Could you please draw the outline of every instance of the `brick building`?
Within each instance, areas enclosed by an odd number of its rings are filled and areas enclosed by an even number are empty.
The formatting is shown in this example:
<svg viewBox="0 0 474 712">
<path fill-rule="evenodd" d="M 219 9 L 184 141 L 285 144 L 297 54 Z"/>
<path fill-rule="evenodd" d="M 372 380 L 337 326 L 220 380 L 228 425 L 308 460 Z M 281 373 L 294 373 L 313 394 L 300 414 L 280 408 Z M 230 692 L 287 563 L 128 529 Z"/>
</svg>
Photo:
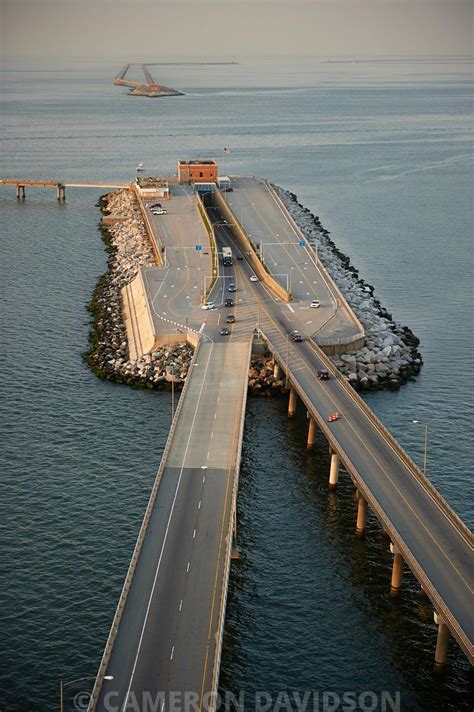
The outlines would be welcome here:
<svg viewBox="0 0 474 712">
<path fill-rule="evenodd" d="M 214 160 L 194 161 L 188 161 L 178 160 L 178 183 L 208 183 L 217 181 L 218 168 L 217 164 Z"/>
</svg>

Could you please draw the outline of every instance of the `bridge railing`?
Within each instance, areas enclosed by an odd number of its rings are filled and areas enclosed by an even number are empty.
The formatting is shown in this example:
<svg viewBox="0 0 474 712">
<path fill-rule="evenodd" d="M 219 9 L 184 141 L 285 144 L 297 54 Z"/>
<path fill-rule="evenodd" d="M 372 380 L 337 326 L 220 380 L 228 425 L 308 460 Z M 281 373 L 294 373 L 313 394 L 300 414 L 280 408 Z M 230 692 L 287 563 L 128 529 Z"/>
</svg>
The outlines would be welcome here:
<svg viewBox="0 0 474 712">
<path fill-rule="evenodd" d="M 129 592 L 151 516 L 171 445 L 183 405 L 184 399 L 198 354 L 200 341 L 198 336 L 198 342 L 191 361 L 188 373 L 168 436 L 159 467 L 153 486 L 135 546 L 110 630 L 96 680 L 94 686 L 88 708 L 88 712 L 93 712 L 96 706 L 112 651 L 127 600 Z"/>
</svg>

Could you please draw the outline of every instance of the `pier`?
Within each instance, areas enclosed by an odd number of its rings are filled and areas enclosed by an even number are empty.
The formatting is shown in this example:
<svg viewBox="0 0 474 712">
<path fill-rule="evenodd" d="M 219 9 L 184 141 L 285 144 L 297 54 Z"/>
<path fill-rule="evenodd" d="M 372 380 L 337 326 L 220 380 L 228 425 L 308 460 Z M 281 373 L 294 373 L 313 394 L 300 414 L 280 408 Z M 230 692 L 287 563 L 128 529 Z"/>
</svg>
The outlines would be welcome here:
<svg viewBox="0 0 474 712">
<path fill-rule="evenodd" d="M 67 187 L 76 188 L 122 189 L 130 188 L 130 184 L 126 184 L 115 182 L 105 183 L 101 182 L 95 183 L 85 183 L 35 180 L 11 179 L 0 179 L 0 185 L 16 187 L 16 196 L 18 200 L 24 200 L 26 197 L 26 187 L 39 187 L 48 188 L 56 190 L 56 197 L 59 202 L 65 201 Z"/>
<path fill-rule="evenodd" d="M 211 708 L 217 690 L 227 587 L 232 555 L 238 544 L 236 509 L 248 370 L 251 347 L 264 344 L 273 356 L 275 373 L 284 374 L 287 384 L 289 418 L 301 407 L 308 416 L 307 448 L 314 451 L 317 429 L 324 435 L 331 453 L 327 487 L 336 491 L 341 476 L 350 477 L 359 498 L 353 536 L 364 537 L 368 508 L 376 515 L 394 559 L 387 574 L 387 596 L 401 596 L 404 568 L 409 568 L 432 603 L 438 634 L 433 644 L 435 668 L 445 666 L 449 637 L 453 636 L 472 664 L 474 660 L 474 632 L 472 584 L 473 538 L 469 530 L 386 428 L 332 364 L 327 354 L 361 346 L 365 337 L 360 323 L 268 184 L 249 178 L 233 178 L 230 195 L 215 188 L 201 198 L 190 185 L 172 184 L 166 215 L 154 215 L 146 199 L 141 204 L 157 254 L 164 255 L 162 267 L 140 269 L 136 291 L 144 321 L 135 320 L 133 330 L 145 329 L 144 338 L 133 337 L 136 355 L 150 353 L 157 339 L 176 338 L 177 328 L 197 347 L 173 423 L 104 652 L 89 709 L 106 711 L 110 694 L 120 710 L 135 700 L 140 704 L 144 694 L 164 696 L 161 710 L 170 709 L 172 691 L 194 692 L 197 709 Z M 228 337 L 221 332 L 227 297 L 233 296 L 235 321 Z M 226 245 L 237 259 L 213 273 L 213 254 L 221 254 Z M 308 320 L 307 310 L 317 282 L 321 305 Z M 255 246 L 255 237 L 264 226 L 268 239 Z M 288 338 L 295 327 L 304 336 L 299 343 Z M 204 300 L 212 300 L 217 308 L 202 311 Z M 326 369 L 328 380 L 318 380 L 317 373 Z M 328 419 L 335 411 L 341 415 L 334 421 Z"/>
<path fill-rule="evenodd" d="M 157 97 L 172 96 L 179 96 L 184 94 L 175 89 L 157 83 L 152 76 L 148 68 L 149 64 L 139 64 L 127 63 L 120 71 L 114 79 L 114 84 L 118 86 L 128 86 L 131 90 L 129 94 L 135 96 Z M 134 81 L 126 78 L 130 68 L 135 66 L 140 66 L 144 76 L 145 82 Z"/>
</svg>

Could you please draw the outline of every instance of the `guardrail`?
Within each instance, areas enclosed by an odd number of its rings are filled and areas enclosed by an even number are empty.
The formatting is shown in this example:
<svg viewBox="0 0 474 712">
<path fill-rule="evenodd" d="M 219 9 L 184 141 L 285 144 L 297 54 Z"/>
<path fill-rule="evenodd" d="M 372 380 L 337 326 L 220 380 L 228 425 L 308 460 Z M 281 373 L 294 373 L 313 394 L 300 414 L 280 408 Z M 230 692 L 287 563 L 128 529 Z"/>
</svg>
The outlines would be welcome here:
<svg viewBox="0 0 474 712">
<path fill-rule="evenodd" d="M 200 341 L 198 336 L 198 342 L 190 364 L 187 377 L 178 403 L 165 446 L 158 471 L 152 489 L 145 513 L 126 576 L 110 631 L 100 665 L 98 673 L 91 696 L 87 712 L 94 712 L 102 686 L 105 674 L 110 658 L 128 596 L 140 553 L 161 481 L 166 462 L 175 432 L 194 365 L 196 361 L 199 349 Z"/>
<path fill-rule="evenodd" d="M 224 570 L 224 584 L 221 595 L 219 628 L 217 634 L 217 647 L 212 678 L 211 691 L 213 694 L 212 701 L 209 712 L 214 712 L 218 685 L 222 645 L 223 632 L 227 595 L 232 549 L 232 532 L 234 517 L 236 514 L 238 487 L 242 448 L 248 389 L 248 379 L 246 376 L 244 387 L 244 393 L 241 411 L 241 416 L 238 443 L 238 449 L 235 470 L 234 484 L 232 498 L 231 514 L 227 536 L 227 541 L 226 560 Z M 248 367 L 250 367 L 253 339 L 252 337 L 249 343 L 249 348 L 247 361 Z M 246 375 L 249 372 L 247 367 Z"/>
<path fill-rule="evenodd" d="M 388 518 L 380 504 L 374 497 L 366 485 L 361 474 L 342 451 L 324 419 L 319 414 L 303 389 L 289 370 L 289 381 L 310 413 L 315 417 L 331 448 L 339 453 L 342 463 L 367 501 L 409 567 L 456 639 L 465 652 L 472 664 L 474 664 L 474 653 L 472 644 L 430 580 L 416 560 L 407 544 Z M 387 429 L 345 380 L 329 359 L 316 344 L 308 342 L 329 371 L 334 375 L 350 396 L 360 407 L 371 421 L 382 433 L 393 449 L 415 477 L 418 479 L 454 525 L 460 534 L 472 548 L 473 535 L 440 494 L 423 474 Z M 283 354 L 279 353 L 265 333 L 259 330 L 268 345 L 269 349 L 277 358 L 282 365 L 286 362 Z"/>
<path fill-rule="evenodd" d="M 208 233 L 210 243 L 211 255 L 211 260 L 212 278 L 209 287 L 204 289 L 203 302 L 207 301 L 208 298 L 212 292 L 219 276 L 219 268 L 217 256 L 217 246 L 214 229 L 209 219 L 201 198 L 198 192 L 196 190 L 196 203 L 199 213 Z"/>
</svg>

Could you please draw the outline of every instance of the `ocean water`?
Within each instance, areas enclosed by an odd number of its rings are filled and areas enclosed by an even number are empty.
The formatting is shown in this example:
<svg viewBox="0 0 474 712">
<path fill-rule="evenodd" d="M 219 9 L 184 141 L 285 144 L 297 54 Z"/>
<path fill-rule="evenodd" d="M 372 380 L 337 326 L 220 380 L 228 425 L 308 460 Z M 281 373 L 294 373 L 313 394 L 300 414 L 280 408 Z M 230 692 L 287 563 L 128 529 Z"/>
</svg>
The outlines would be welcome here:
<svg viewBox="0 0 474 712">
<path fill-rule="evenodd" d="M 131 97 L 111 83 L 119 65 L 12 61 L 4 69 L 2 176 L 83 181 L 130 180 L 140 160 L 150 174 L 174 173 L 177 158 L 212 157 L 222 162 L 222 172 L 263 176 L 294 192 L 319 217 L 389 311 L 418 335 L 425 364 L 419 378 L 397 392 L 369 394 L 367 401 L 418 463 L 423 459 L 423 433 L 413 419 L 429 423 L 428 475 L 460 516 L 472 527 L 474 521 L 472 475 L 472 142 L 472 62 L 457 59 L 324 64 L 319 59 L 243 61 L 237 66 L 155 67 L 151 72 L 160 82 L 183 90 L 187 96 L 153 100 Z M 169 426 L 170 394 L 129 389 L 100 381 L 82 363 L 89 327 L 87 304 L 98 276 L 107 268 L 98 230 L 97 190 L 69 189 L 66 204 L 57 205 L 53 191 L 27 188 L 27 201 L 17 204 L 13 188 L 0 188 L 3 232 L 1 246 L 3 372 L 1 380 L 2 441 L 0 535 L 3 571 L 0 593 L 0 710 L 44 712 L 58 708 L 59 681 L 95 675 Z M 355 506 L 351 484 L 344 476 L 337 494 L 327 493 L 328 448 L 320 440 L 311 456 L 304 451 L 304 412 L 287 421 L 284 400 L 249 400 L 238 507 L 240 558 L 231 575 L 220 689 L 244 696 L 247 710 L 253 709 L 256 690 L 268 693 L 275 702 L 281 691 L 361 692 L 400 694 L 401 710 L 470 710 L 473 683 L 464 656 L 452 641 L 446 674 L 434 678 L 431 669 L 436 634 L 431 611 L 422 609 L 413 577 L 407 574 L 404 594 L 396 603 L 388 597 L 390 559 L 387 542 L 371 517 L 364 542 L 354 538 Z M 79 711 L 90 681 L 69 689 L 65 709 Z"/>
</svg>

